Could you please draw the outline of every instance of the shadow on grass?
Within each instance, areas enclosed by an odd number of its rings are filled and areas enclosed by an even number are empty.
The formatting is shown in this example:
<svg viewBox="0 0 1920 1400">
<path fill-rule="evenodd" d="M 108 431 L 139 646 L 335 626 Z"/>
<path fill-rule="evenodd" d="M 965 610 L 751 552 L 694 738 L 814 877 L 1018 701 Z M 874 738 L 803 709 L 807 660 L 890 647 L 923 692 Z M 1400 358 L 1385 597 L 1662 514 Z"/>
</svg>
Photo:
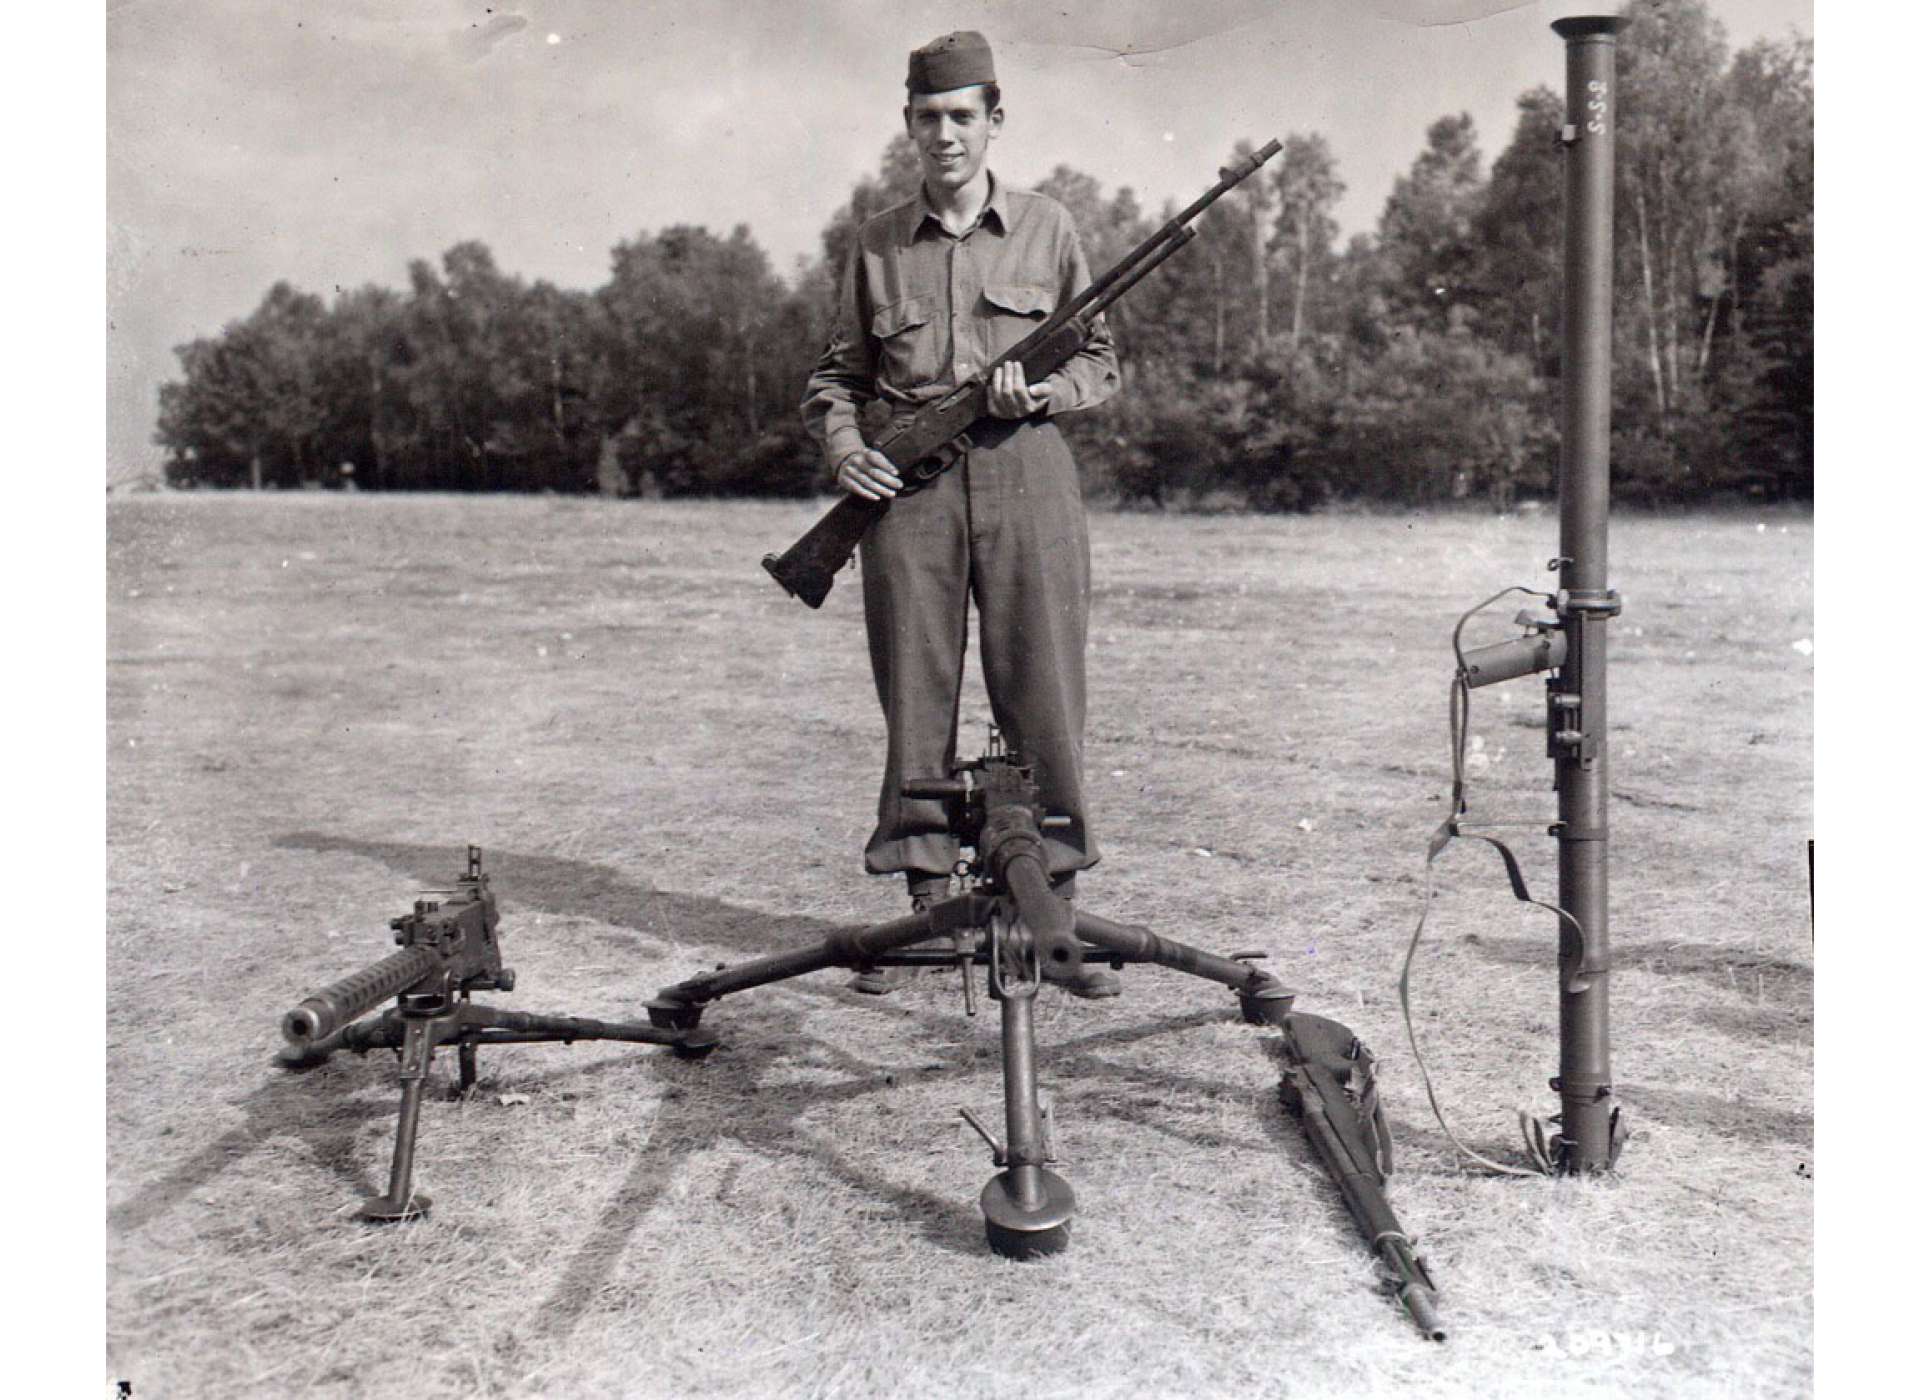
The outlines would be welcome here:
<svg viewBox="0 0 1920 1400">
<path fill-rule="evenodd" d="M 1765 994 L 1812 1003 L 1813 967 L 1738 948 L 1665 939 L 1613 944 L 1611 951 L 1614 972 L 1646 972 L 1710 978 L 1748 995 Z M 1557 961 L 1557 950 L 1550 933 L 1543 938 L 1468 936 L 1461 941 L 1497 961 L 1517 966 L 1547 968 Z"/>
<path fill-rule="evenodd" d="M 1784 1143 L 1809 1149 L 1813 1143 L 1813 1117 L 1811 1113 L 1735 1101 L 1689 1090 L 1621 1085 L 1620 1095 L 1628 1119 L 1636 1108 L 1676 1132 L 1695 1134 L 1702 1133 L 1738 1139 L 1759 1144 Z"/>
<path fill-rule="evenodd" d="M 374 1050 L 364 1055 L 341 1051 L 309 1070 L 269 1069 L 270 1080 L 237 1102 L 246 1114 L 245 1123 L 223 1134 L 166 1175 L 107 1213 L 108 1228 L 124 1234 L 139 1230 L 229 1169 L 239 1168 L 258 1147 L 280 1136 L 303 1140 L 316 1163 L 332 1172 L 358 1199 L 370 1199 L 385 1192 L 392 1140 L 383 1142 L 377 1183 L 363 1174 L 356 1145 L 356 1133 L 367 1121 L 394 1121 L 401 1091 L 393 1055 Z M 423 1160 L 431 1157 L 435 1106 L 453 1097 L 451 1051 L 437 1052 L 419 1131 L 419 1154 Z M 547 1085 L 570 1078 L 603 1072 L 619 1062 L 612 1060 L 557 1067 L 543 1074 L 513 1076 L 516 1085 Z M 482 1060 L 478 1089 L 496 1086 L 487 1058 Z"/>
<path fill-rule="evenodd" d="M 888 1205 L 900 1223 L 916 1230 L 935 1248 L 973 1258 L 988 1253 L 982 1220 L 972 1198 L 955 1199 L 875 1173 L 799 1122 L 802 1112 L 932 1082 L 952 1085 L 971 1078 L 1000 1083 L 998 1056 L 982 1057 L 975 1068 L 886 1069 L 819 1038 L 803 1034 L 746 1034 L 703 1065 L 657 1061 L 677 1082 L 664 1099 L 645 1147 L 606 1206 L 592 1235 L 577 1249 L 565 1275 L 538 1310 L 532 1329 L 546 1340 L 565 1339 L 605 1287 L 641 1223 L 669 1186 L 675 1161 L 731 1141 L 763 1157 L 798 1159 L 819 1165 L 849 1186 Z M 1050 1066 L 1071 1074 L 1076 1059 L 1137 1086 L 1148 1083 L 1168 1091 L 1214 1095 L 1238 1093 L 1243 1087 L 1166 1071 L 1114 1064 L 1086 1052 L 1238 1017 L 1233 1010 L 1213 1010 L 1101 1030 L 1040 1048 L 1043 1089 Z M 762 1080 L 766 1071 L 797 1062 L 829 1065 L 849 1075 L 842 1083 L 798 1091 Z M 1101 1103 L 1102 1109 L 1127 1122 L 1165 1132 L 1178 1132 L 1146 1109 Z M 963 1017 L 921 1013 L 918 1018 L 928 1029 L 951 1035 L 963 1024 Z M 1222 1146 L 1215 1133 L 1192 1137 L 1201 1146 Z"/>
<path fill-rule="evenodd" d="M 274 1138 L 292 1136 L 303 1140 L 315 1160 L 362 1197 L 379 1194 L 359 1171 L 353 1142 L 361 1123 L 394 1114 L 398 1096 L 384 1102 L 358 1098 L 369 1086 L 377 1067 L 333 1062 L 302 1074 L 275 1069 L 273 1078 L 238 1102 L 246 1116 L 243 1124 L 221 1135 L 175 1169 L 108 1212 L 108 1228 L 121 1234 L 139 1230 Z"/>
<path fill-rule="evenodd" d="M 531 1331 L 549 1341 L 567 1338 L 603 1292 L 636 1232 L 670 1185 L 678 1162 L 730 1142 L 764 1158 L 799 1159 L 821 1165 L 840 1181 L 886 1204 L 902 1223 L 917 1229 L 937 1248 L 972 1256 L 987 1252 L 982 1227 L 971 1205 L 881 1176 L 861 1166 L 798 1121 L 803 1113 L 936 1079 L 949 1083 L 962 1076 L 941 1068 L 893 1071 L 866 1061 L 821 1038 L 794 1033 L 748 1034 L 730 1042 L 706 1062 L 685 1065 L 666 1058 L 656 1062 L 669 1082 L 643 1148 L 603 1209 L 591 1234 L 575 1249 L 563 1275 L 536 1312 Z M 803 1092 L 763 1079 L 766 1072 L 801 1063 L 818 1068 L 823 1062 L 851 1076 L 839 1084 L 809 1087 Z"/>
<path fill-rule="evenodd" d="M 1801 1035 L 1810 1038 L 1813 1021 L 1812 1003 L 1809 997 L 1803 1006 L 1756 1004 L 1734 1007 L 1721 1006 L 1702 1008 L 1695 1016 L 1700 1023 L 1714 1026 L 1729 1036 L 1771 1045 Z"/>
<path fill-rule="evenodd" d="M 1131 1046 L 1158 1036 L 1213 1025 L 1241 1022 L 1238 1009 L 1215 1007 L 1106 1029 L 1042 1048 L 1042 1078 L 1051 1062 L 1062 1076 L 1081 1081 L 1080 1104 L 1110 1118 L 1207 1149 L 1234 1149 L 1261 1145 L 1256 1141 L 1193 1125 L 1179 1126 L 1168 1120 L 1166 1109 L 1178 1107 L 1180 1099 L 1234 1098 L 1271 1088 L 1274 1080 L 1252 1085 L 1196 1076 L 1169 1068 L 1164 1062 L 1151 1065 L 1129 1064 L 1089 1052 L 1105 1046 Z M 1249 1036 L 1259 1034 L 1253 1027 L 1247 1027 Z"/>
</svg>

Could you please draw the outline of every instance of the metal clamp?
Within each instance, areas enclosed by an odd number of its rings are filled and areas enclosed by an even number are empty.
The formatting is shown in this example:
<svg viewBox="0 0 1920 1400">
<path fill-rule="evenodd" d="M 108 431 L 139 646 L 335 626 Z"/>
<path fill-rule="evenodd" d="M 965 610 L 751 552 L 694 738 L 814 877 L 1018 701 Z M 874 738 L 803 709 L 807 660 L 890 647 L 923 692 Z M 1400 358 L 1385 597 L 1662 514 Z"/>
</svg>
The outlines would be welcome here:
<svg viewBox="0 0 1920 1400">
<path fill-rule="evenodd" d="M 1037 956 L 1031 940 L 1023 935 L 1016 937 L 1004 904 L 997 901 L 988 919 L 988 970 L 989 996 L 996 1000 L 1033 999 L 1039 990 L 1040 978 Z M 1023 966 L 1013 966 L 1017 959 Z"/>
<path fill-rule="evenodd" d="M 1622 610 L 1622 597 L 1615 589 L 1600 590 L 1562 590 L 1555 598 L 1555 610 L 1563 616 L 1571 614 L 1587 618 L 1607 618 L 1619 615 Z"/>
</svg>

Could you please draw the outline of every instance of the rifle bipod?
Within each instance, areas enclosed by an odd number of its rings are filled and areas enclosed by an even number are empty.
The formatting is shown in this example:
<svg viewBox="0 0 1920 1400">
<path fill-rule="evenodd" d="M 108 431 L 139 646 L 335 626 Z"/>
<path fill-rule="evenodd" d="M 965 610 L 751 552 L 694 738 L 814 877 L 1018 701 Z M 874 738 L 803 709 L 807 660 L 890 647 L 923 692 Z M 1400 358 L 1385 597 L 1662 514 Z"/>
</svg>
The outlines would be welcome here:
<svg viewBox="0 0 1920 1400">
<path fill-rule="evenodd" d="M 510 1011 L 471 1002 L 473 990 L 512 991 L 516 977 L 500 962 L 497 908 L 476 847 L 469 846 L 467 872 L 444 902 L 417 901 L 413 913 L 390 921 L 402 950 L 309 996 L 282 1018 L 281 1029 L 288 1043 L 275 1058 L 284 1069 L 305 1070 L 318 1066 L 339 1049 L 364 1054 L 373 1049 L 395 1049 L 400 1059 L 401 1093 L 388 1191 L 364 1204 L 359 1218 L 377 1222 L 405 1221 L 426 1214 L 432 1201 L 411 1188 L 422 1099 L 434 1052 L 443 1045 L 457 1048 L 460 1093 L 471 1091 L 478 1078 L 478 1049 L 481 1045 L 605 1040 L 666 1045 L 683 1058 L 704 1058 L 718 1042 L 702 1032 L 665 1030 L 656 1025 Z M 372 1022 L 356 1020 L 391 995 L 397 1003 Z"/>
<path fill-rule="evenodd" d="M 963 971 L 968 1013 L 975 1014 L 971 967 L 985 965 L 990 997 L 1000 1004 L 1006 1135 L 1003 1143 L 968 1110 L 961 1114 L 989 1145 L 998 1173 L 980 1195 L 989 1246 L 1004 1257 L 1031 1258 L 1065 1249 L 1075 1202 L 1069 1184 L 1046 1166 L 1054 1160 L 1048 1114 L 1041 1106 L 1035 1073 L 1034 999 L 1042 980 L 1070 981 L 1090 959 L 1121 967 L 1130 962 L 1150 962 L 1224 985 L 1237 993 L 1243 1018 L 1252 1025 L 1280 1025 L 1296 995 L 1273 975 L 1250 965 L 1259 953 L 1225 957 L 1076 909 L 1049 889 L 1040 829 L 1045 824 L 1030 771 L 992 745 L 984 758 L 962 766 L 953 779 L 910 782 L 905 795 L 945 801 L 954 835 L 979 854 L 968 866 L 980 883 L 921 912 L 865 929 L 838 932 L 808 947 L 716 969 L 665 988 L 645 1005 L 655 1027 L 686 1034 L 697 1028 L 706 1007 L 723 996 L 829 968 L 863 970 L 886 966 L 958 965 Z"/>
</svg>

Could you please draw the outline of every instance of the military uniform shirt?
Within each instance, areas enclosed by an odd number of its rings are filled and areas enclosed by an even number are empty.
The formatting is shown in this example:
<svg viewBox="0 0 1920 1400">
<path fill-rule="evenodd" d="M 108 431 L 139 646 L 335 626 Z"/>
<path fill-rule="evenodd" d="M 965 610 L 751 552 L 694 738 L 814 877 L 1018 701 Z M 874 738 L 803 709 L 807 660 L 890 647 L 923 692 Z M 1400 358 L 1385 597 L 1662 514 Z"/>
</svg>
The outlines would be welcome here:
<svg viewBox="0 0 1920 1400">
<path fill-rule="evenodd" d="M 1045 195 L 1007 189 L 995 179 L 978 222 L 960 237 L 947 233 L 921 191 L 915 198 L 869 220 L 860 230 L 843 286 L 834 334 L 815 371 L 802 404 L 803 421 L 832 467 L 865 444 L 857 416 L 860 406 L 877 397 L 896 407 L 931 401 L 987 366 L 1092 282 L 1069 213 Z M 1098 405 L 1120 388 L 1117 357 L 1103 318 L 1097 318 L 1087 346 L 1051 377 L 1047 416 Z"/>
</svg>

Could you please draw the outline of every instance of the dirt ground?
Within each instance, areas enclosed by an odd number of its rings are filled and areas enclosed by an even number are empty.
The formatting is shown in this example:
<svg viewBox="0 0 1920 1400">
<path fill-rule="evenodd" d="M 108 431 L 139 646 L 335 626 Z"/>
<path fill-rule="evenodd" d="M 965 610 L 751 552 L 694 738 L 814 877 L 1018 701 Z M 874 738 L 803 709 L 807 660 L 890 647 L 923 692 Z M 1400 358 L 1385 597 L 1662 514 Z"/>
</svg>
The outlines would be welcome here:
<svg viewBox="0 0 1920 1400">
<path fill-rule="evenodd" d="M 309 991 L 390 951 L 386 921 L 458 872 L 466 842 L 484 847 L 519 984 L 501 1006 L 630 1019 L 666 983 L 903 911 L 901 887 L 860 873 L 882 746 L 853 579 L 816 615 L 781 595 L 755 563 L 808 525 L 818 507 L 516 498 L 160 495 L 108 506 L 107 1371 L 145 1396 L 935 1396 L 1804 1395 L 1812 1373 L 1813 974 L 1806 841 L 1812 830 L 1812 515 L 1777 512 L 1616 519 L 1611 569 L 1626 609 L 1612 629 L 1614 1069 L 1631 1143 L 1608 1181 L 1496 1178 L 1460 1161 L 1426 1107 L 1394 989 L 1420 907 L 1426 839 L 1446 809 L 1449 633 L 1461 612 L 1509 583 L 1551 588 L 1552 515 L 1096 516 L 1089 770 L 1105 862 L 1082 882 L 1084 907 L 1223 953 L 1262 947 L 1308 1008 L 1350 1023 L 1379 1053 L 1398 1147 L 1393 1199 L 1436 1274 L 1451 1340 L 1436 1348 L 1408 1325 L 1277 1095 L 1272 1042 L 1213 984 L 1130 966 L 1118 1001 L 1040 1000 L 1040 1073 L 1079 1210 L 1065 1255 L 1016 1265 L 986 1249 L 976 1198 L 994 1168 L 956 1111 L 999 1112 L 997 1017 L 967 1018 L 951 972 L 882 1000 L 853 996 L 833 971 L 722 1000 L 705 1019 L 725 1044 L 700 1064 L 643 1045 L 510 1046 L 485 1052 L 479 1092 L 455 1102 L 443 1053 L 422 1122 L 417 1182 L 436 1202 L 424 1221 L 374 1228 L 352 1217 L 385 1184 L 398 1088 L 392 1056 L 343 1056 L 304 1076 L 273 1068 L 279 1015 Z M 1422 1044 L 1453 1127 L 1479 1153 L 1521 1162 L 1515 1110 L 1550 1113 L 1556 1018 L 1553 919 L 1515 903 L 1492 853 L 1459 844 L 1445 853 L 1412 991 Z M 1538 678 L 1477 692 L 1468 762 L 1476 815 L 1503 822 L 1538 897 L 1556 886 Z M 986 701 L 970 680 L 963 746 L 985 741 Z M 1507 636 L 1514 599 L 1480 618 L 1468 643 Z"/>
</svg>

